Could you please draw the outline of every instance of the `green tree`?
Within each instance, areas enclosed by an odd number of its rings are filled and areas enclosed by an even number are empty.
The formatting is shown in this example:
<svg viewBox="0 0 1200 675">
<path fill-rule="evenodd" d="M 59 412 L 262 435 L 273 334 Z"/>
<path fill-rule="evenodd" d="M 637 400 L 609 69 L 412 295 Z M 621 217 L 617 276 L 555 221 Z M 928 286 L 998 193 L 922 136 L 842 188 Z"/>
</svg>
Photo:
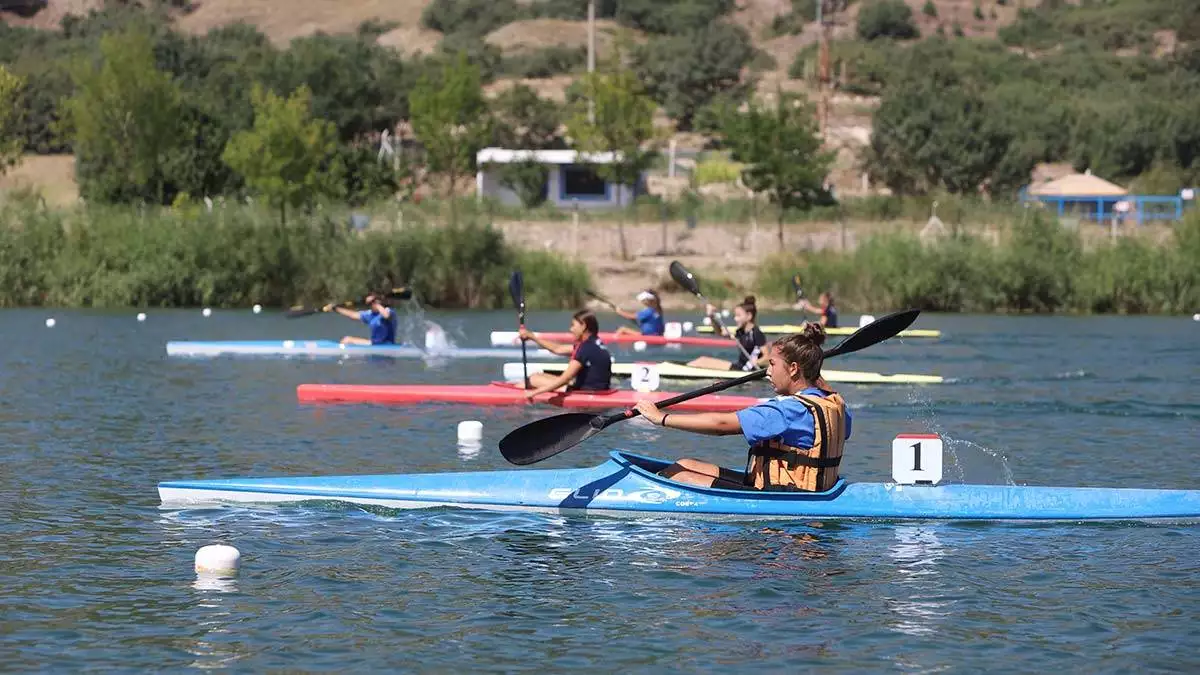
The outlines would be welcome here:
<svg viewBox="0 0 1200 675">
<path fill-rule="evenodd" d="M 566 146 L 558 131 L 562 123 L 562 115 L 558 104 L 540 97 L 527 85 L 519 84 L 502 93 L 493 103 L 492 109 L 495 120 L 493 143 L 502 148 L 532 150 L 561 148 Z M 529 160 L 496 166 L 500 182 L 518 195 L 526 208 L 534 208 L 545 201 L 549 169 L 540 162 Z"/>
<path fill-rule="evenodd" d="M 881 38 L 889 38 L 903 40 L 916 38 L 920 35 L 913 21 L 911 8 L 902 0 L 872 0 L 861 8 L 857 22 L 857 33 L 863 40 L 873 40 Z"/>
<path fill-rule="evenodd" d="M 720 95 L 742 100 L 753 87 L 753 82 L 742 77 L 743 70 L 756 53 L 748 33 L 740 26 L 718 22 L 684 34 L 653 39 L 634 51 L 634 69 L 649 95 L 662 106 L 682 130 L 690 130 L 696 113 Z"/>
<path fill-rule="evenodd" d="M 25 140 L 21 136 L 20 119 L 21 109 L 19 104 L 24 83 L 23 79 L 11 73 L 4 65 L 0 64 L 0 177 L 20 160 Z"/>
<path fill-rule="evenodd" d="M 313 119 L 311 111 L 311 92 L 305 87 L 299 88 L 286 99 L 256 85 L 251 93 L 255 115 L 253 128 L 236 133 L 223 152 L 223 160 L 235 171 L 243 176 L 249 188 L 279 210 L 282 225 L 286 223 L 287 207 L 311 206 L 316 200 L 339 192 L 336 180 L 339 172 L 331 161 L 336 149 L 336 130 L 330 122 Z"/>
<path fill-rule="evenodd" d="M 470 175 L 474 169 L 476 155 L 492 135 L 492 122 L 482 88 L 479 70 L 461 53 L 457 59 L 443 68 L 438 77 L 423 76 L 410 95 L 411 121 L 416 137 L 425 150 L 427 165 L 432 172 L 442 175 L 446 181 L 446 196 L 451 200 L 451 222 L 457 222 L 457 211 L 454 198 L 459 180 Z"/>
<path fill-rule="evenodd" d="M 621 66 L 620 54 L 616 53 L 609 72 L 590 73 L 582 79 L 582 97 L 573 103 L 574 110 L 568 128 L 575 147 L 582 152 L 591 154 L 612 153 L 612 162 L 598 163 L 593 166 L 600 177 L 619 186 L 637 186 L 643 172 L 655 155 L 654 149 L 646 146 L 656 137 L 652 119 L 656 108 L 654 101 L 644 94 L 637 76 L 634 72 Z M 622 191 L 618 191 L 618 206 L 622 212 L 618 222 L 622 258 L 629 259 L 625 236 Z M 589 113 L 588 99 L 593 102 L 594 115 Z"/>
<path fill-rule="evenodd" d="M 932 0 L 926 0 L 922 8 L 922 13 L 927 16 L 934 18 L 938 18 L 938 12 L 936 6 Z"/>
<path fill-rule="evenodd" d="M 61 129 L 73 138 L 81 190 L 86 197 L 102 201 L 125 201 L 141 199 L 167 203 L 174 198 L 165 170 L 171 153 L 182 143 L 180 89 L 171 76 L 156 67 L 151 36 L 140 27 L 128 31 L 106 35 L 100 39 L 100 64 L 84 61 L 76 64 L 73 74 L 76 92 L 64 105 Z"/>
<path fill-rule="evenodd" d="M 778 238 L 781 249 L 784 244 L 784 218 L 786 209 L 807 209 L 829 198 L 824 182 L 835 155 L 822 150 L 822 143 L 811 107 L 803 97 L 777 90 L 773 106 L 751 101 L 745 113 L 729 107 L 724 116 L 723 133 L 734 160 L 749 165 L 743 170 L 742 179 L 747 187 L 757 193 L 765 193 L 779 207 Z"/>
</svg>

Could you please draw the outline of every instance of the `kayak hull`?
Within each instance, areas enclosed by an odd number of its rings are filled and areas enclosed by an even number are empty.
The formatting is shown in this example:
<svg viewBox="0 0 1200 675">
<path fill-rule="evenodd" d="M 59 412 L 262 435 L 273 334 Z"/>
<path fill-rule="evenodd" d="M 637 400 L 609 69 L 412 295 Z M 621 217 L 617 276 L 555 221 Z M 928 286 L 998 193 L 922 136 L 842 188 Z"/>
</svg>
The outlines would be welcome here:
<svg viewBox="0 0 1200 675">
<path fill-rule="evenodd" d="M 508 383 L 492 383 L 488 385 L 366 385 L 302 384 L 297 387 L 297 398 L 302 403 L 363 403 L 394 404 L 459 403 L 486 406 L 528 405 L 524 390 Z M 641 400 L 660 401 L 678 394 L 667 392 L 640 392 L 629 390 L 608 390 L 595 392 L 543 393 L 534 397 L 533 402 L 570 409 L 602 409 L 631 407 Z M 761 403 L 764 399 L 745 396 L 708 395 L 674 405 L 671 409 L 683 412 L 732 412 Z"/>
<path fill-rule="evenodd" d="M 169 341 L 166 346 L 168 356 L 183 357 L 206 357 L 240 355 L 265 356 L 356 357 L 425 358 L 429 359 L 448 358 L 485 358 L 500 359 L 521 358 L 520 349 L 475 348 L 454 348 L 443 350 L 425 350 L 409 345 L 344 345 L 336 340 L 293 340 L 225 341 Z M 545 350 L 532 348 L 528 350 L 528 358 L 549 359 L 560 358 Z"/>
<path fill-rule="evenodd" d="M 733 340 L 717 337 L 686 336 L 672 337 L 630 334 L 618 334 L 614 332 L 600 332 L 599 339 L 604 342 L 617 344 L 643 342 L 648 345 L 657 346 L 678 345 L 725 348 L 736 348 L 736 344 Z M 498 347 L 519 345 L 520 341 L 516 331 L 492 331 L 490 337 L 492 345 Z M 569 332 L 538 332 L 537 335 L 548 340 L 566 343 L 573 343 L 575 338 Z"/>
<path fill-rule="evenodd" d="M 978 485 L 906 486 L 885 483 L 850 483 L 841 479 L 831 490 L 814 494 L 704 488 L 677 483 L 655 474 L 670 463 L 616 450 L 605 463 L 588 468 L 416 474 L 166 481 L 157 486 L 163 507 L 232 503 L 291 503 L 332 501 L 400 509 L 452 507 L 497 511 L 582 512 L 620 516 L 699 517 L 707 519 L 810 519 L 1062 521 L 1107 520 L 1190 520 L 1200 518 L 1200 490 L 1174 490 Z"/>
<path fill-rule="evenodd" d="M 829 383 L 854 384 L 938 384 L 945 382 L 943 377 L 934 375 L 897 374 L 884 374 L 861 371 L 846 371 L 823 369 L 821 374 Z M 660 362 L 652 364 L 656 369 L 660 378 L 671 379 L 720 380 L 735 379 L 746 375 L 746 371 L 719 370 L 698 368 L 671 362 Z M 529 372 L 544 372 L 556 374 L 565 371 L 566 363 L 529 363 Z M 505 380 L 523 380 L 522 363 L 504 363 L 502 374 Z M 630 377 L 638 365 L 633 363 L 613 363 L 612 372 L 613 376 Z"/>
<path fill-rule="evenodd" d="M 802 332 L 803 325 L 785 324 L 781 325 L 760 325 L 759 329 L 766 335 L 784 335 Z M 896 337 L 905 338 L 941 338 L 941 331 L 928 329 L 909 329 L 899 333 Z M 830 328 L 826 327 L 825 331 L 828 336 L 848 336 L 857 331 L 858 327 L 846 327 Z M 702 333 L 713 333 L 715 329 L 711 326 L 697 325 L 696 331 Z"/>
</svg>

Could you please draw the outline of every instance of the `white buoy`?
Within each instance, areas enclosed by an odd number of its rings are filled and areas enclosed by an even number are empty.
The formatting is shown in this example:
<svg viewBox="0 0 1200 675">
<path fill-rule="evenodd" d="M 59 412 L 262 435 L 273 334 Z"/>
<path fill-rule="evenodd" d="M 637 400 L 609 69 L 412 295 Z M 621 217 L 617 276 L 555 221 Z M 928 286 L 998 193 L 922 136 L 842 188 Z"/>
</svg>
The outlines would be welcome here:
<svg viewBox="0 0 1200 675">
<path fill-rule="evenodd" d="M 283 340 L 282 346 L 286 349 L 291 349 L 295 347 L 295 342 L 292 340 Z"/>
<path fill-rule="evenodd" d="M 476 443 L 481 442 L 483 426 L 481 422 L 473 420 L 459 422 L 457 429 L 457 435 L 459 443 Z"/>
<path fill-rule="evenodd" d="M 682 325 L 684 332 L 692 332 L 695 328 L 695 324 L 690 321 L 685 321 Z"/>
<path fill-rule="evenodd" d="M 55 326 L 57 321 L 53 318 L 47 318 L 45 321 L 45 326 L 49 328 L 51 328 Z"/>
<path fill-rule="evenodd" d="M 143 322 L 146 320 L 147 316 L 144 312 L 141 312 L 136 315 L 136 320 L 139 322 Z"/>
<path fill-rule="evenodd" d="M 860 328 L 872 323 L 876 320 L 874 316 L 869 314 L 865 314 L 860 316 L 859 325 Z"/>
<path fill-rule="evenodd" d="M 705 316 L 702 320 L 703 325 L 706 326 L 710 326 L 712 325 L 712 321 L 710 317 L 709 316 Z"/>
<path fill-rule="evenodd" d="M 203 308 L 202 313 L 203 317 L 210 317 L 212 313 L 212 309 L 205 307 L 207 308 Z"/>
<path fill-rule="evenodd" d="M 253 305 L 252 310 L 254 314 L 260 314 L 262 311 L 262 307 L 260 304 L 257 304 Z"/>
<path fill-rule="evenodd" d="M 721 311 L 721 314 L 722 318 L 728 318 L 731 316 L 731 312 L 729 309 L 725 309 Z"/>
<path fill-rule="evenodd" d="M 205 546 L 199 549 L 195 556 L 195 573 L 202 575 L 225 576 L 232 576 L 236 575 L 240 566 L 240 552 L 235 547 L 218 544 Z"/>
<path fill-rule="evenodd" d="M 634 351 L 639 352 L 644 352 L 647 348 L 647 343 L 644 341 L 637 341 L 633 343 L 633 347 Z"/>
<path fill-rule="evenodd" d="M 1193 320 L 1196 321 L 1200 322 L 1200 313 L 1198 313 L 1193 315 Z"/>
</svg>

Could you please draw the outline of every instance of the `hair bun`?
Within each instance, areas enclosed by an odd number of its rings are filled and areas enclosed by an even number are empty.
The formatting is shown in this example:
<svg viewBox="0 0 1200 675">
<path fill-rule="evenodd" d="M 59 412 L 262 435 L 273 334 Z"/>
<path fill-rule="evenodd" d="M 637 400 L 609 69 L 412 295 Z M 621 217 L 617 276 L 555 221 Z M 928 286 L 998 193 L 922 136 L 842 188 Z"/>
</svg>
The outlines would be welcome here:
<svg viewBox="0 0 1200 675">
<path fill-rule="evenodd" d="M 742 304 L 749 305 L 756 305 L 756 299 L 754 295 L 749 295 L 744 297 Z"/>
<path fill-rule="evenodd" d="M 826 333 L 824 327 L 815 322 L 806 322 L 803 329 L 802 334 L 806 340 L 819 347 L 826 341 Z"/>
</svg>

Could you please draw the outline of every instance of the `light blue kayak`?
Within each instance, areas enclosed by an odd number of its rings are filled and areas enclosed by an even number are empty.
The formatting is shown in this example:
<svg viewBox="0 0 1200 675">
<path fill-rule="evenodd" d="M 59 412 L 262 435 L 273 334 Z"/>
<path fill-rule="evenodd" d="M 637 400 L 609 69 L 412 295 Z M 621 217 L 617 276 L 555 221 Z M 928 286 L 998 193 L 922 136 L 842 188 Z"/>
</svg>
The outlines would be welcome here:
<svg viewBox="0 0 1200 675">
<path fill-rule="evenodd" d="M 607 461 L 592 468 L 415 474 L 165 481 L 158 485 L 161 502 L 166 507 L 229 503 L 273 503 L 334 501 L 401 509 L 452 507 L 497 511 L 584 512 L 620 516 L 686 516 L 710 519 L 828 518 L 833 519 L 1061 521 L 1104 520 L 1188 520 L 1200 518 L 1200 490 L 1177 490 L 981 485 L 899 485 L 888 483 L 854 483 L 841 480 L 829 491 L 818 493 L 744 491 L 694 487 L 655 475 L 670 462 L 614 450 Z"/>
<path fill-rule="evenodd" d="M 409 345 L 344 345 L 337 341 L 298 339 L 291 340 L 229 341 L 169 341 L 166 346 L 168 356 L 183 357 L 207 357 L 237 355 L 283 356 L 342 357 L 369 356 L 378 357 L 435 359 L 444 358 L 475 358 L 504 359 L 521 358 L 520 348 L 452 348 L 428 350 Z M 528 359 L 554 359 L 561 358 L 545 350 L 530 348 L 528 352 Z"/>
</svg>

